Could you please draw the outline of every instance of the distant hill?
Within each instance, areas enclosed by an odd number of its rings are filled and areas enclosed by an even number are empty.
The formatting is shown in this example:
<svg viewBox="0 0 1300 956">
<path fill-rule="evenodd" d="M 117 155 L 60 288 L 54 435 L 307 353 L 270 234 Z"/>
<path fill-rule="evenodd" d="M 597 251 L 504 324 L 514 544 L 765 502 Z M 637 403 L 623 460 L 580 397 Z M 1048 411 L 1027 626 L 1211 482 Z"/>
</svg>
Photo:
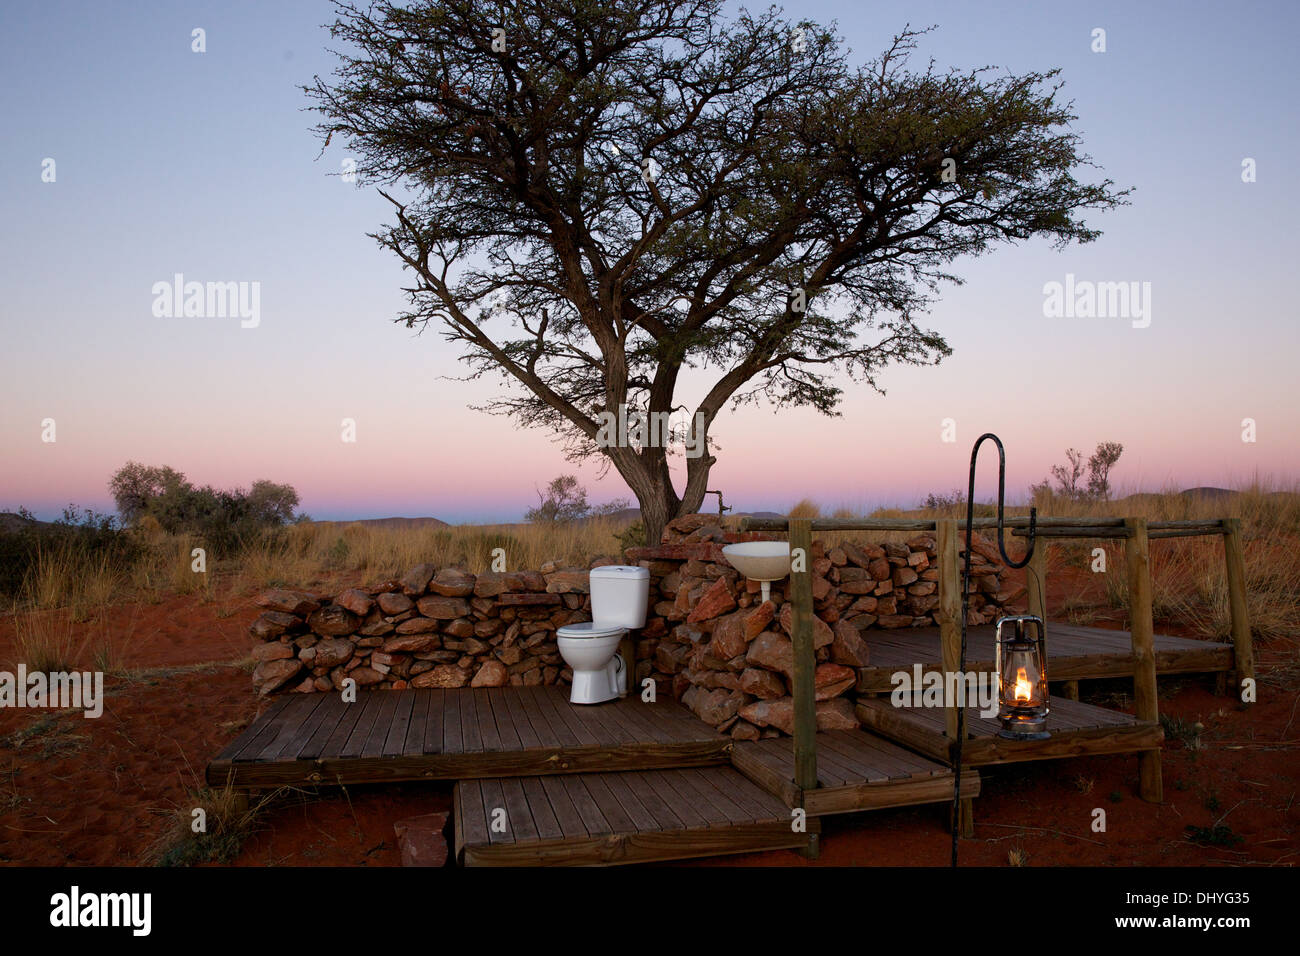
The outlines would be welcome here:
<svg viewBox="0 0 1300 956">
<path fill-rule="evenodd" d="M 0 512 L 0 533 L 13 533 L 26 530 L 41 529 L 53 527 L 53 523 L 27 518 L 14 512 Z"/>
<path fill-rule="evenodd" d="M 426 527 L 450 527 L 449 523 L 433 517 L 387 517 L 385 518 L 359 519 L 348 521 L 315 521 L 314 524 L 323 525 L 347 525 L 358 524 L 372 527 L 390 529 L 408 529 Z"/>
</svg>

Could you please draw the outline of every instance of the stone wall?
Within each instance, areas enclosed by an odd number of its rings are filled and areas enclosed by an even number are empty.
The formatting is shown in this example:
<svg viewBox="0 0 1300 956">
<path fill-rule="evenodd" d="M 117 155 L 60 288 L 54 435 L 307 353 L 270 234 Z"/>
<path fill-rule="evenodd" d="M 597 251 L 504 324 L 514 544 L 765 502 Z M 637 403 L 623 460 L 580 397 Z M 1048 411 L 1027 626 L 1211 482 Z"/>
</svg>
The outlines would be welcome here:
<svg viewBox="0 0 1300 956">
<path fill-rule="evenodd" d="M 626 560 L 650 568 L 652 617 L 638 644 L 637 679 L 654 678 L 659 693 L 671 693 L 708 723 L 740 740 L 791 733 L 793 725 L 791 611 L 783 590 L 788 582 L 772 582 L 769 602 L 761 602 L 760 584 L 744 579 L 723 557 L 722 548 L 726 543 L 782 537 L 725 530 L 714 515 L 690 515 L 671 522 L 659 546 L 629 549 Z M 934 534 L 923 532 L 904 542 L 873 543 L 862 539 L 836 543 L 812 542 L 816 708 L 819 729 L 845 729 L 858 726 L 851 700 L 858 668 L 869 664 L 872 637 L 888 630 L 936 624 L 938 565 Z M 1004 569 L 995 544 L 977 534 L 973 541 L 970 624 L 990 623 L 1005 606 L 1024 599 L 1024 588 L 1003 586 Z"/>
<path fill-rule="evenodd" d="M 266 610 L 249 629 L 256 640 L 253 681 L 260 693 L 338 691 L 349 676 L 365 689 L 563 684 L 572 678 L 557 649 L 555 629 L 567 623 L 590 620 L 589 569 L 561 568 L 551 562 L 540 570 L 474 575 L 459 569 L 420 565 L 401 579 L 370 588 L 350 588 L 332 598 L 284 588 L 265 592 L 256 602 Z M 759 584 L 744 579 L 722 556 L 724 544 L 780 536 L 727 531 L 715 515 L 690 515 L 671 522 L 658 546 L 628 549 L 623 560 L 650 569 L 650 607 L 646 627 L 636 634 L 636 684 L 652 679 L 659 694 L 675 696 L 706 722 L 740 740 L 790 733 L 793 725 L 791 611 L 780 581 L 771 585 L 771 600 L 762 603 Z M 824 729 L 857 727 L 851 699 L 858 668 L 869 664 L 872 639 L 888 630 L 935 624 L 938 570 L 934 534 L 923 533 L 904 542 L 814 541 L 812 554 L 818 726 Z M 986 623 L 1024 596 L 1024 587 L 1009 588 L 995 545 L 978 534 L 973 544 L 970 624 Z M 592 567 L 616 562 L 602 557 Z"/>
<path fill-rule="evenodd" d="M 262 593 L 256 603 L 267 610 L 249 628 L 255 640 L 253 681 L 260 694 L 340 690 L 349 676 L 362 688 L 397 689 L 408 687 L 489 687 L 566 683 L 571 676 L 558 652 L 555 629 L 567 623 L 590 620 L 587 570 L 544 567 L 542 571 L 472 574 L 459 569 L 422 564 L 399 579 L 370 588 L 350 588 L 332 598 L 303 591 L 278 589 Z M 594 564 L 615 563 L 613 559 L 601 559 Z"/>
</svg>

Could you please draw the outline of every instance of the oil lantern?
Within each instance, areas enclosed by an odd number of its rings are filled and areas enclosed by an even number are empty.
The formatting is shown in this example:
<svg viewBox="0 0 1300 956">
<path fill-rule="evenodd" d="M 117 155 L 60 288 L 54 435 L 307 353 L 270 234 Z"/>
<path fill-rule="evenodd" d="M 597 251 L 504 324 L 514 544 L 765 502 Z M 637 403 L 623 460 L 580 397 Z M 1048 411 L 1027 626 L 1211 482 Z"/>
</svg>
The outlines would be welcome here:
<svg viewBox="0 0 1300 956">
<path fill-rule="evenodd" d="M 1044 621 L 1035 615 L 1016 615 L 999 618 L 996 627 L 996 663 L 999 687 L 999 719 L 1002 725 L 999 736 L 1022 740 L 1047 739 L 1046 721 L 1049 709 Z"/>
</svg>

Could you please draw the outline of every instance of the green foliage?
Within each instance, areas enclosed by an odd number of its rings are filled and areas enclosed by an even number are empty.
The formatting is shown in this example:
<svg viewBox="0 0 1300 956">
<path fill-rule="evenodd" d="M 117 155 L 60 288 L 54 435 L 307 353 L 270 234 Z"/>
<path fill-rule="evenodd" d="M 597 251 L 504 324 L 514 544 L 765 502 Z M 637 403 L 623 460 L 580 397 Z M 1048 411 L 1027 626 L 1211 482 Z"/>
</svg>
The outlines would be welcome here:
<svg viewBox="0 0 1300 956">
<path fill-rule="evenodd" d="M 1120 442 L 1100 442 L 1086 463 L 1086 481 L 1083 453 L 1073 447 L 1066 450 L 1067 463 L 1051 466 L 1051 477 L 1031 486 L 1030 491 L 1035 505 L 1041 508 L 1051 504 L 1057 498 L 1075 502 L 1108 501 L 1112 490 L 1109 478 L 1110 471 L 1122 455 L 1123 446 Z M 1056 488 L 1052 488 L 1052 478 L 1056 483 Z"/>
<path fill-rule="evenodd" d="M 646 530 L 643 522 L 638 518 L 629 525 L 618 535 L 621 549 L 625 551 L 630 548 L 646 546 Z"/>
<path fill-rule="evenodd" d="M 19 521 L 9 531 L 0 531 L 0 595 L 14 599 L 21 594 L 31 574 L 41 560 L 65 562 L 84 568 L 94 563 L 106 563 L 113 566 L 128 566 L 140 557 L 144 548 L 137 539 L 119 527 L 113 517 L 69 504 L 59 519 L 51 523 L 38 522 L 27 508 L 18 508 Z"/>
<path fill-rule="evenodd" d="M 601 506 L 593 506 L 588 503 L 586 489 L 580 485 L 575 475 L 559 475 L 549 483 L 545 495 L 538 491 L 539 505 L 525 512 L 525 518 L 528 522 L 547 524 L 562 524 L 589 517 L 614 513 L 628 507 L 630 503 L 625 499 L 617 499 Z"/>
<path fill-rule="evenodd" d="M 234 556 L 242 545 L 295 520 L 294 510 L 300 498 L 292 486 L 261 480 L 255 482 L 250 489 L 221 490 L 208 485 L 196 487 L 181 473 L 167 466 L 148 466 L 135 462 L 129 462 L 110 478 L 109 487 L 124 522 L 134 525 L 147 516 L 156 520 L 163 530 L 173 534 L 186 533 L 197 535 L 214 558 Z"/>
</svg>

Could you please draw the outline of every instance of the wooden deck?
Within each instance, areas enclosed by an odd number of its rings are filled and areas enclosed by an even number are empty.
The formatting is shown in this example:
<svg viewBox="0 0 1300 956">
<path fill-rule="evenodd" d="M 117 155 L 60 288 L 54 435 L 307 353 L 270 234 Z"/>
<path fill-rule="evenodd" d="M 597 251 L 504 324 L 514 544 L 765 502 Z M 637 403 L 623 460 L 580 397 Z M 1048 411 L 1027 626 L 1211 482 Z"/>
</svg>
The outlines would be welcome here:
<svg viewBox="0 0 1300 956">
<path fill-rule="evenodd" d="M 787 807 L 802 807 L 809 816 L 816 816 L 952 800 L 954 772 L 945 765 L 916 754 L 871 733 L 853 730 L 820 732 L 816 735 L 818 788 L 801 792 L 794 783 L 794 754 L 790 738 L 773 738 L 735 744 L 732 756 L 733 766 L 767 790 L 779 796 Z M 963 774 L 962 796 L 973 798 L 979 794 L 980 784 L 978 773 Z"/>
<path fill-rule="evenodd" d="M 732 743 L 670 698 L 647 704 L 634 696 L 591 707 L 569 705 L 566 687 L 511 687 L 449 690 L 429 689 L 361 693 L 355 703 L 345 703 L 339 694 L 293 694 L 280 697 L 208 765 L 206 775 L 209 785 L 242 788 L 518 776 L 727 764 Z"/>
<path fill-rule="evenodd" d="M 1047 622 L 1048 671 L 1051 681 L 1130 677 L 1135 673 L 1130 632 L 1076 626 L 1057 622 Z M 899 670 L 911 671 L 914 664 L 921 663 L 924 671 L 942 671 L 940 631 L 933 627 L 865 631 L 864 636 L 870 650 L 869 666 L 859 669 L 859 693 L 888 693 L 894 688 L 890 677 Z M 1154 635 L 1156 672 L 1162 674 L 1227 672 L 1233 669 L 1233 645 L 1164 635 Z M 994 631 L 993 626 L 970 627 L 967 641 L 968 671 L 993 671 Z"/>
<path fill-rule="evenodd" d="M 1000 724 L 996 718 L 983 717 L 977 710 L 968 707 L 966 714 L 967 739 L 963 746 L 962 765 L 972 767 L 1089 755 L 1131 753 L 1160 749 L 1164 736 L 1159 724 L 1086 703 L 1053 697 L 1047 722 L 1050 737 L 1044 740 L 1020 741 L 999 737 Z M 862 698 L 855 711 L 864 726 L 909 748 L 946 764 L 950 763 L 944 709 L 916 706 L 894 707 L 888 698 Z"/>
<path fill-rule="evenodd" d="M 705 768 L 461 781 L 454 790 L 455 858 L 464 865 L 606 865 L 639 863 L 809 846 L 819 830 L 818 820 L 810 819 L 805 832 L 794 832 L 790 808 L 731 768 Z"/>
</svg>

